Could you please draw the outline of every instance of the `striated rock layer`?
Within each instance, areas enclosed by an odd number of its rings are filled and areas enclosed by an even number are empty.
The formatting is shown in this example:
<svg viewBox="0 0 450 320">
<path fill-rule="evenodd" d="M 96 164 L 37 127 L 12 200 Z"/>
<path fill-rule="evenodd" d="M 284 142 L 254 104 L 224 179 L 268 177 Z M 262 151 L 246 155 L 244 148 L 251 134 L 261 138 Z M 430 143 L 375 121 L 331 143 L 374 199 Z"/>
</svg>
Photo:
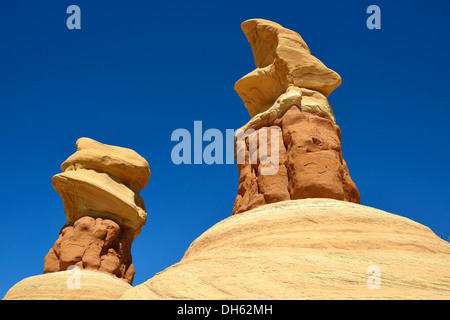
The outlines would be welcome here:
<svg viewBox="0 0 450 320">
<path fill-rule="evenodd" d="M 238 215 L 232 216 L 214 225 L 192 243 L 180 262 L 166 269 L 144 283 L 128 289 L 120 299 L 450 299 L 450 244 L 436 236 L 429 228 L 409 219 L 380 210 L 357 204 L 331 199 L 305 199 L 287 201 L 265 205 Z M 373 280 L 373 269 L 378 269 L 378 282 Z"/>
<path fill-rule="evenodd" d="M 350 176 L 347 166 L 342 156 L 341 143 L 341 133 L 339 127 L 329 119 L 310 112 L 302 112 L 297 106 L 293 106 L 280 118 L 275 120 L 272 126 L 259 129 L 247 137 L 245 143 L 236 143 L 236 153 L 246 154 L 246 161 L 238 165 L 239 177 L 239 187 L 232 214 L 238 214 L 265 204 L 288 200 L 311 198 L 330 198 L 358 203 L 360 202 L 360 195 Z M 260 161 L 259 153 L 261 145 L 268 145 L 268 154 L 278 153 L 278 164 L 271 163 L 276 167 L 275 174 L 263 174 L 262 170 L 266 165 Z M 272 131 L 278 132 L 279 142 L 273 147 L 271 143 L 271 139 L 259 137 L 261 130 L 267 130 L 269 137 Z M 258 149 L 254 151 L 252 156 L 250 139 L 258 140 Z"/>
<path fill-rule="evenodd" d="M 79 270 L 79 286 L 75 286 L 74 275 L 72 271 L 64 271 L 28 277 L 17 283 L 7 292 L 3 300 L 117 300 L 127 290 L 132 286 L 123 281 L 106 274 L 84 270 Z"/>
<path fill-rule="evenodd" d="M 251 117 L 266 110 L 275 102 L 277 98 L 285 92 L 289 86 L 294 86 L 313 90 L 322 94 L 326 97 L 342 83 L 341 77 L 335 72 L 327 67 L 318 59 L 312 55 L 308 46 L 299 34 L 274 22 L 262 19 L 253 19 L 242 22 L 241 27 L 251 46 L 255 62 L 256 69 L 236 82 L 235 89 L 243 101 Z"/>
<path fill-rule="evenodd" d="M 130 149 L 107 145 L 88 138 L 80 138 L 76 143 L 77 151 L 64 162 L 61 166 L 63 173 L 58 174 L 53 177 L 53 185 L 55 189 L 61 196 L 63 201 L 67 224 L 73 223 L 82 216 L 101 217 L 107 217 L 134 230 L 134 238 L 138 235 L 146 219 L 146 215 L 144 200 L 139 196 L 139 191 L 146 186 L 150 176 L 150 169 L 147 161 L 134 151 Z"/>
<path fill-rule="evenodd" d="M 44 273 L 63 271 L 73 265 L 86 270 L 105 272 L 124 280 L 132 285 L 135 271 L 132 264 L 131 249 L 132 242 L 139 234 L 146 221 L 147 215 L 144 202 L 139 194 L 140 190 L 146 186 L 150 177 L 150 169 L 147 161 L 133 150 L 120 147 L 107 145 L 88 138 L 80 138 L 76 143 L 77 151 L 64 162 L 61 167 L 64 172 L 53 176 L 53 185 L 56 191 L 61 195 L 66 216 L 66 225 L 62 228 L 59 237 L 44 259 Z"/>
</svg>

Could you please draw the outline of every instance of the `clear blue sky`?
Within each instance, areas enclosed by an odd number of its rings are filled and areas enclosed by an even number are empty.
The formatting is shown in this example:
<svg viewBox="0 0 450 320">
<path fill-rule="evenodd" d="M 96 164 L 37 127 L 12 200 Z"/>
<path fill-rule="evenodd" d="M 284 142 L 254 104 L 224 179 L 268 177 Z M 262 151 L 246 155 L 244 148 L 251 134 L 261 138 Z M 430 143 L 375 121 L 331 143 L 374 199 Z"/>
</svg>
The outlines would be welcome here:
<svg viewBox="0 0 450 320">
<path fill-rule="evenodd" d="M 52 188 L 51 177 L 60 172 L 60 164 L 75 151 L 75 140 L 84 136 L 106 143 L 134 149 L 148 160 L 152 174 L 148 186 L 141 194 L 146 203 L 148 215 L 147 224 L 133 244 L 133 260 L 136 270 L 135 285 L 140 284 L 165 268 L 179 261 L 191 242 L 212 225 L 231 215 L 238 184 L 237 165 L 174 165 L 171 161 L 171 133 L 178 128 L 193 130 L 194 120 L 203 121 L 203 129 L 237 129 L 249 120 L 247 111 L 233 88 L 235 81 L 255 68 L 251 48 L 240 28 L 240 22 L 252 18 L 269 19 L 300 33 L 315 56 L 341 75 L 344 83 L 330 95 L 329 99 L 342 132 L 343 154 L 362 197 L 362 204 L 382 209 L 417 221 L 446 236 L 450 236 L 449 201 L 449 131 L 450 103 L 448 97 L 450 73 L 450 2 L 445 0 L 411 1 L 402 0 L 226 1 L 107 1 L 65 0 L 37 1 L 3 0 L 0 5 L 0 144 L 1 148 L 0 221 L 0 298 L 13 285 L 24 278 L 42 273 L 44 256 L 53 245 L 65 220 L 61 198 Z M 81 30 L 68 30 L 66 9 L 71 3 L 81 7 Z M 381 30 L 368 30 L 366 9 L 371 3 L 381 7 Z"/>
</svg>

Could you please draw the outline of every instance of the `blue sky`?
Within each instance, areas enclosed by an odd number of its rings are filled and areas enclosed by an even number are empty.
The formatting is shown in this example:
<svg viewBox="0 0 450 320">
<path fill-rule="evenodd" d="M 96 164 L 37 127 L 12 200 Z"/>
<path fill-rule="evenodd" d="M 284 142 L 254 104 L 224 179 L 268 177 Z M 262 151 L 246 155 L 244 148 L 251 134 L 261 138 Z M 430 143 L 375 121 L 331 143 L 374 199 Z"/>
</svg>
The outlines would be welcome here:
<svg viewBox="0 0 450 320">
<path fill-rule="evenodd" d="M 450 2 L 444 0 L 412 1 L 400 0 L 282 1 L 106 1 L 102 0 L 44 1 L 3 0 L 0 6 L 0 133 L 2 180 L 0 184 L 0 232 L 1 236 L 0 297 L 12 286 L 24 278 L 42 273 L 44 257 L 54 243 L 65 220 L 61 198 L 52 188 L 51 177 L 60 172 L 60 164 L 75 151 L 75 141 L 80 137 L 89 137 L 104 143 L 132 148 L 148 160 L 152 174 L 147 188 L 141 191 L 148 211 L 147 224 L 133 244 L 132 252 L 136 273 L 134 285 L 140 284 L 158 272 L 179 261 L 191 242 L 211 226 L 230 215 L 238 188 L 238 172 L 235 164 L 211 165 L 176 165 L 171 162 L 172 132 L 182 127 L 193 132 L 194 121 L 202 121 L 203 129 L 237 129 L 249 120 L 249 115 L 233 87 L 237 80 L 255 68 L 250 46 L 240 28 L 240 23 L 251 18 L 263 18 L 274 21 L 301 34 L 315 56 L 341 75 L 344 83 L 330 95 L 329 100 L 341 129 L 343 154 L 362 197 L 361 203 L 415 220 L 446 236 L 450 236 L 449 201 L 449 129 L 450 103 L 448 99 L 450 64 L 449 60 Z M 66 8 L 74 3 L 81 8 L 81 30 L 68 30 Z M 381 30 L 368 30 L 366 8 L 373 3 L 381 8 Z"/>
</svg>

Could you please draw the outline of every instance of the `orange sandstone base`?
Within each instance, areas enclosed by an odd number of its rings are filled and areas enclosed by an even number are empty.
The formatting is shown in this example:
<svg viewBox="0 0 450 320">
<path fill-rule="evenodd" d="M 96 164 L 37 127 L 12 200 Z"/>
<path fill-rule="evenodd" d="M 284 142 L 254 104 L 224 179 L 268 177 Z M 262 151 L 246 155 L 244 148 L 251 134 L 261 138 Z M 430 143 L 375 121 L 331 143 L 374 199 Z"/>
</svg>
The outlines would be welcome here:
<svg viewBox="0 0 450 320">
<path fill-rule="evenodd" d="M 360 203 L 360 195 L 350 176 L 349 171 L 342 155 L 341 146 L 341 135 L 340 128 L 329 119 L 309 112 L 303 112 L 298 108 L 294 106 L 280 118 L 275 120 L 272 126 L 259 129 L 252 134 L 257 136 L 261 129 L 269 129 L 267 136 L 270 137 L 270 130 L 279 130 L 279 162 L 277 174 L 271 175 L 264 175 L 260 172 L 266 165 L 262 164 L 259 157 L 255 164 L 250 164 L 249 139 L 253 139 L 251 134 L 248 138 L 245 145 L 246 150 L 237 150 L 237 152 L 245 152 L 247 161 L 243 164 L 238 164 L 239 176 L 238 194 L 234 205 L 233 214 L 240 213 L 263 205 L 280 201 L 313 198 L 329 198 L 357 203 Z M 269 157 L 271 154 L 271 141 L 268 137 L 267 141 Z M 258 147 L 263 142 L 259 140 Z"/>
<path fill-rule="evenodd" d="M 128 228 L 119 226 L 116 222 L 108 219 L 96 218 L 86 216 L 77 220 L 73 225 L 65 226 L 61 231 L 59 237 L 44 259 L 44 273 L 49 273 L 67 270 L 70 266 L 74 265 L 83 270 L 98 271 L 110 274 L 132 285 L 135 272 L 132 262 L 131 249 L 133 238 L 133 231 Z"/>
</svg>

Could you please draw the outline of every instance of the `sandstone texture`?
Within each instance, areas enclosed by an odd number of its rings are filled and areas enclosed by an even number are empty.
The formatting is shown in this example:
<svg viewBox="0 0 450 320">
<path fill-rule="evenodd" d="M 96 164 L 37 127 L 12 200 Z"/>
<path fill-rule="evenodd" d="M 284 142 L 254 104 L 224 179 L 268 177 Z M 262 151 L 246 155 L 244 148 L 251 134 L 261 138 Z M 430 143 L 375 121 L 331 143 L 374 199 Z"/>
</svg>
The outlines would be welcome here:
<svg viewBox="0 0 450 320">
<path fill-rule="evenodd" d="M 63 228 L 53 248 L 49 251 L 44 260 L 44 273 L 56 272 L 66 270 L 70 266 L 74 265 L 82 269 L 94 271 L 98 271 L 111 274 L 126 281 L 127 283 L 132 284 L 135 272 L 134 267 L 132 264 L 131 247 L 133 240 L 133 234 L 130 228 L 121 227 L 115 222 L 109 219 L 95 218 L 84 216 L 79 219 L 72 225 Z"/>
<path fill-rule="evenodd" d="M 302 101 L 302 93 L 301 89 L 297 87 L 292 86 L 287 89 L 286 93 L 282 94 L 277 100 L 269 109 L 254 116 L 247 124 L 243 126 L 240 130 L 244 133 L 252 129 L 254 130 L 262 127 L 269 126 L 278 118 L 284 115 L 291 107 L 295 106 L 300 108 Z"/>
<path fill-rule="evenodd" d="M 76 143 L 77 151 L 66 160 L 61 166 L 63 173 L 58 174 L 53 177 L 53 185 L 56 191 L 61 195 L 66 216 L 66 224 L 62 229 L 57 240 L 44 259 L 44 273 L 63 271 L 72 266 L 76 266 L 80 269 L 108 273 L 132 285 L 135 272 L 132 262 L 131 251 L 132 242 L 139 234 L 146 221 L 147 215 L 144 202 L 139 194 L 140 190 L 146 186 L 150 177 L 150 169 L 147 161 L 133 150 L 120 147 L 107 145 L 88 138 L 80 138 Z"/>
<path fill-rule="evenodd" d="M 62 164 L 61 168 L 64 172 L 53 177 L 53 185 L 55 189 L 61 196 L 63 201 L 67 224 L 72 223 L 82 216 L 101 217 L 107 217 L 134 230 L 134 237 L 138 235 L 146 220 L 146 214 L 144 202 L 139 193 L 140 189 L 146 186 L 150 176 L 150 169 L 146 160 L 132 150 L 124 148 L 102 144 L 89 138 L 80 138 L 76 143 L 77 151 Z"/>
<path fill-rule="evenodd" d="M 61 166 L 62 171 L 70 171 L 80 169 L 88 169 L 95 170 L 107 173 L 112 176 L 118 178 L 124 184 L 134 191 L 138 191 L 146 187 L 150 176 L 150 169 L 146 160 L 137 153 L 131 149 L 103 144 L 88 138 L 80 138 L 76 143 L 77 151 L 64 162 Z"/>
<path fill-rule="evenodd" d="M 236 82 L 235 89 L 243 101 L 251 117 L 268 109 L 277 99 L 281 94 L 285 93 L 288 87 L 292 85 L 297 87 L 309 89 L 319 92 L 326 97 L 341 84 L 342 80 L 336 72 L 327 68 L 322 62 L 312 55 L 308 46 L 299 34 L 276 23 L 262 19 L 251 19 L 242 23 L 241 27 L 251 46 L 257 68 Z"/>
<path fill-rule="evenodd" d="M 64 271 L 28 277 L 17 283 L 7 292 L 3 300 L 117 300 L 127 290 L 132 286 L 123 281 L 106 274 L 102 273 L 84 270 L 79 270 L 79 287 L 76 287 L 72 281 L 73 275 L 73 271 Z"/>
<path fill-rule="evenodd" d="M 450 244 L 437 236 L 428 228 L 409 219 L 377 209 L 353 203 L 331 199 L 303 199 L 286 201 L 261 206 L 256 209 L 232 216 L 214 225 L 191 244 L 181 261 L 159 273 L 144 283 L 128 289 L 120 299 L 450 299 Z M 379 267 L 378 288 L 370 286 L 373 266 Z"/>
<path fill-rule="evenodd" d="M 347 166 L 342 156 L 341 143 L 341 133 L 339 127 L 329 119 L 310 112 L 303 112 L 296 106 L 292 106 L 282 117 L 274 121 L 272 126 L 257 130 L 244 139 L 236 141 L 236 154 L 246 154 L 245 161 L 238 162 L 239 180 L 238 192 L 233 209 L 233 214 L 244 212 L 262 205 L 279 201 L 312 198 L 330 198 L 358 203 L 360 202 L 360 195 L 350 176 Z M 273 158 L 278 158 L 278 163 L 271 163 L 276 167 L 275 174 L 263 174 L 262 170 L 267 165 L 261 162 L 260 147 L 267 145 L 267 154 Z M 272 140 L 268 138 L 273 131 L 278 132 L 279 142 L 272 147 Z M 251 146 L 251 140 L 258 141 L 257 148 Z M 268 130 L 266 136 L 260 137 L 261 130 Z"/>
<path fill-rule="evenodd" d="M 283 27 L 276 23 L 261 19 L 254 19 L 243 22 L 241 26 L 251 46 L 257 69 L 239 80 L 235 85 L 235 89 L 243 101 L 251 117 L 250 121 L 237 131 L 235 149 L 239 175 L 239 187 L 232 214 L 241 213 L 259 206 L 280 201 L 313 198 L 330 198 L 359 203 L 360 195 L 352 179 L 342 154 L 341 141 L 341 132 L 327 97 L 341 82 L 339 75 L 328 68 L 316 58 L 312 56 L 308 47 L 299 34 Z"/>
<path fill-rule="evenodd" d="M 191 244 L 179 262 L 158 273 L 146 282 L 132 287 L 135 270 L 132 263 L 131 246 L 145 224 L 147 215 L 144 202 L 138 192 L 147 185 L 151 171 L 146 160 L 132 150 L 103 144 L 92 139 L 82 138 L 77 141 L 77 151 L 61 165 L 62 173 L 53 176 L 53 186 L 63 201 L 66 220 L 54 245 L 44 259 L 44 274 L 24 279 L 12 287 L 5 296 L 4 300 L 75 299 L 89 300 L 112 299 L 196 299 L 200 300 L 345 299 L 450 299 L 450 244 L 437 236 L 426 226 L 401 216 L 359 204 L 360 196 L 342 154 L 341 132 L 327 97 L 341 82 L 340 76 L 314 57 L 299 34 L 267 20 L 254 19 L 243 22 L 241 26 L 252 48 L 256 69 L 236 82 L 235 88 L 252 118 L 236 134 L 235 147 L 239 178 L 237 195 L 231 216 L 211 227 Z"/>
</svg>

